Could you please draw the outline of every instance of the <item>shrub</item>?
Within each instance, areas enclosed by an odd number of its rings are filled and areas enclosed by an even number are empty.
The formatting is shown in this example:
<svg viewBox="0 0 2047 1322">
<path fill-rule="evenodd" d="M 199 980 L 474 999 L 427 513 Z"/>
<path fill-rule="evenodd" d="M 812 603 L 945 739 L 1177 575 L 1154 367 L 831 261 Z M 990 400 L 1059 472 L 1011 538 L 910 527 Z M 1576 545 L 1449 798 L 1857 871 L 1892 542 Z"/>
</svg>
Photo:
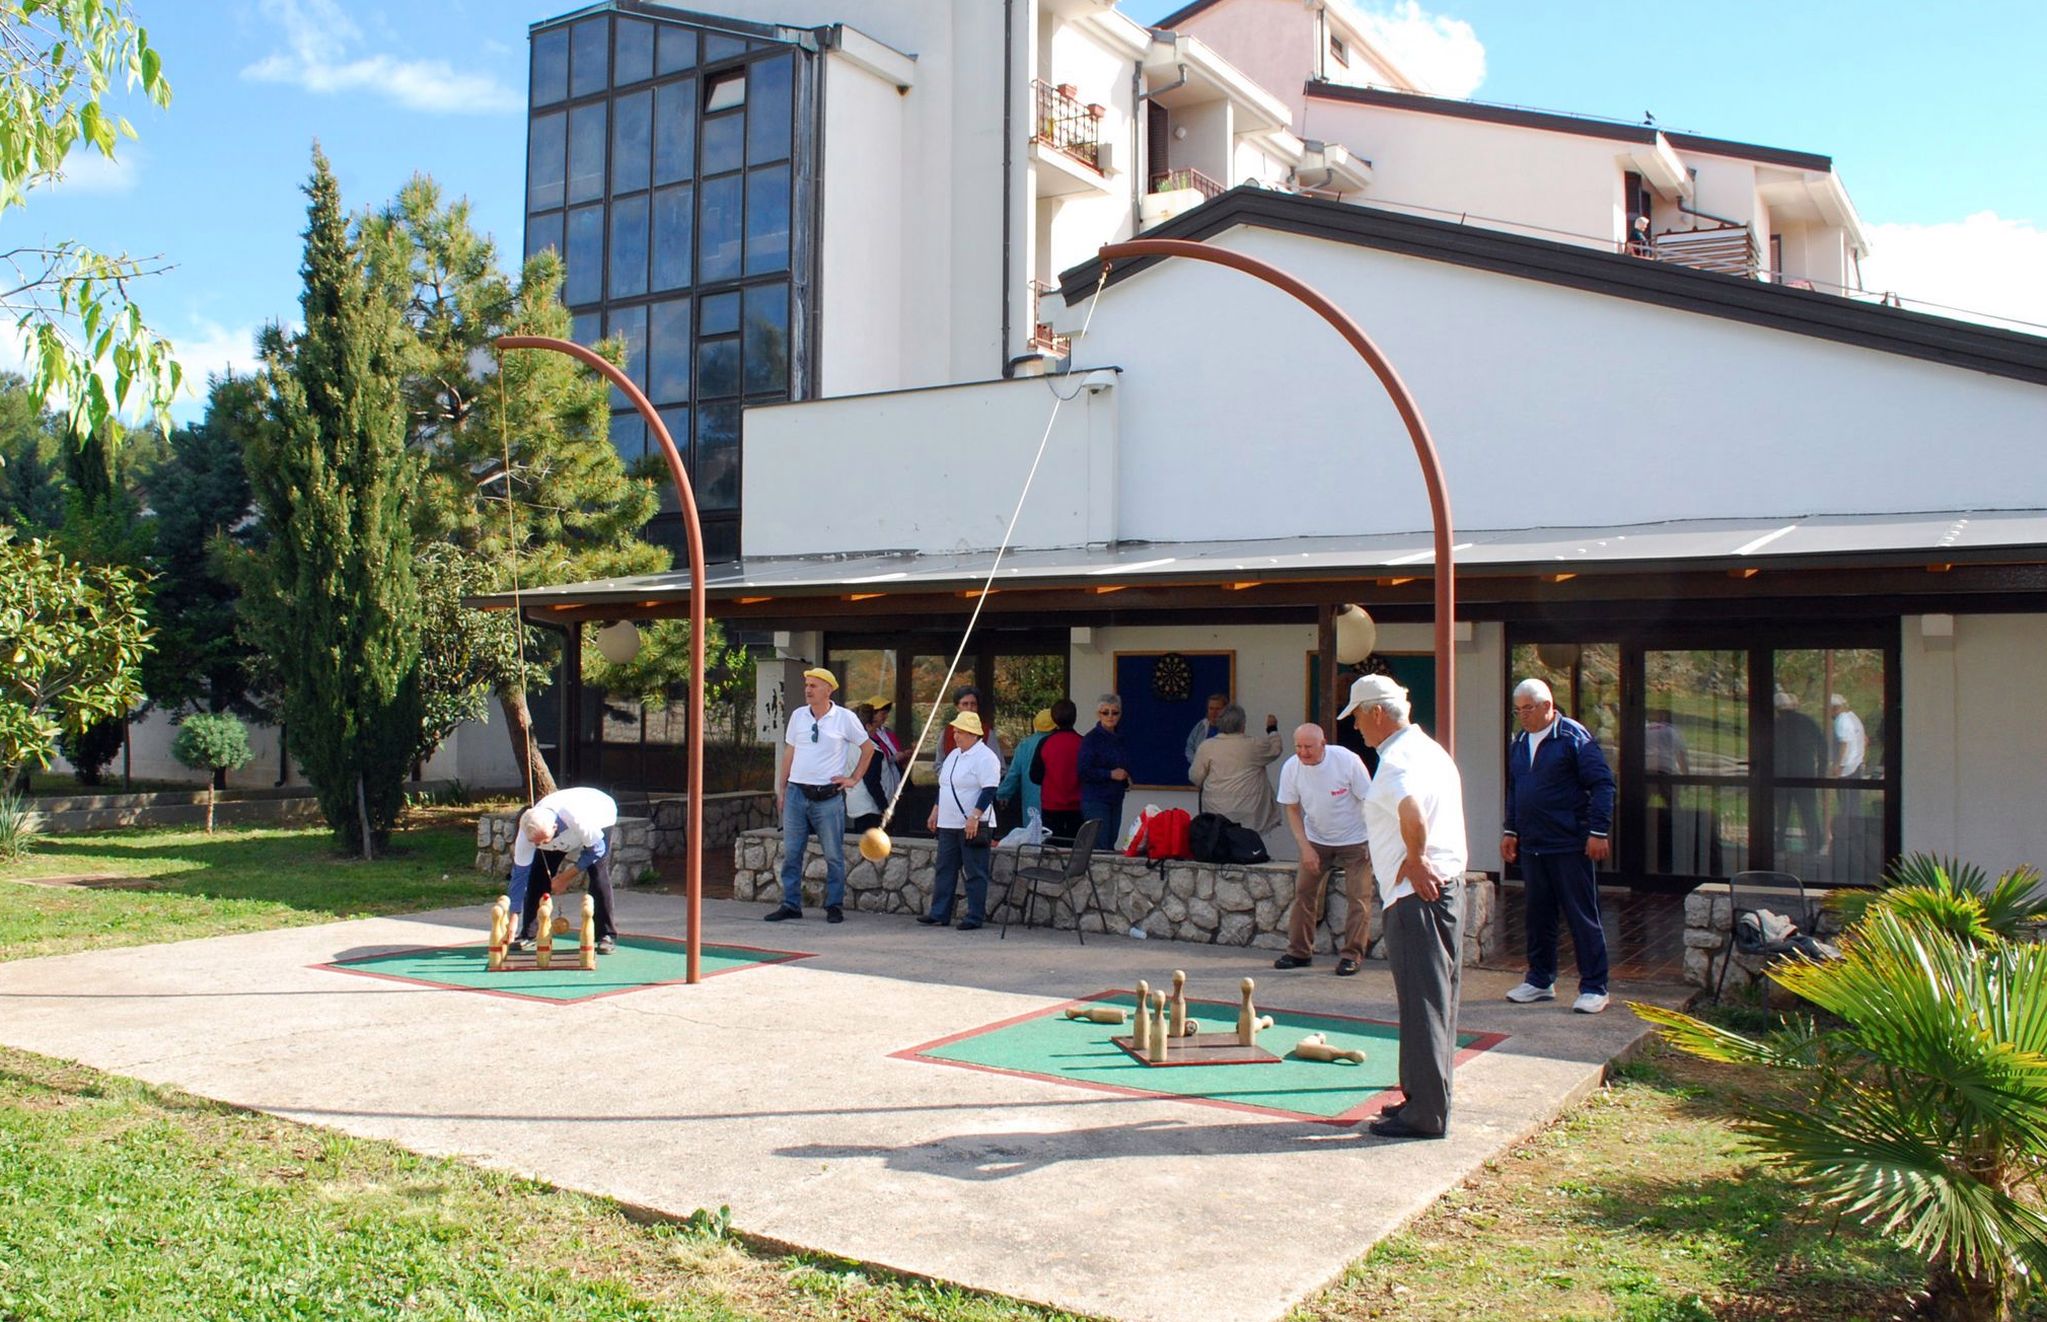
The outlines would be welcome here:
<svg viewBox="0 0 2047 1322">
<path fill-rule="evenodd" d="M 224 771 L 238 769 L 252 759 L 244 723 L 231 713 L 189 715 L 181 725 L 172 747 L 173 756 L 184 766 L 209 772 L 206 824 L 207 833 L 213 832 L 216 784 Z"/>
<path fill-rule="evenodd" d="M 68 730 L 61 732 L 57 739 L 58 750 L 72 763 L 74 777 L 83 786 L 100 786 L 104 779 L 104 769 L 121 752 L 126 732 L 125 718 L 109 718 L 89 726 L 81 733 L 75 734 Z"/>
<path fill-rule="evenodd" d="M 6 792 L 0 794 L 0 863 L 12 862 L 27 854 L 34 839 L 41 831 L 43 819 L 26 796 Z"/>
</svg>

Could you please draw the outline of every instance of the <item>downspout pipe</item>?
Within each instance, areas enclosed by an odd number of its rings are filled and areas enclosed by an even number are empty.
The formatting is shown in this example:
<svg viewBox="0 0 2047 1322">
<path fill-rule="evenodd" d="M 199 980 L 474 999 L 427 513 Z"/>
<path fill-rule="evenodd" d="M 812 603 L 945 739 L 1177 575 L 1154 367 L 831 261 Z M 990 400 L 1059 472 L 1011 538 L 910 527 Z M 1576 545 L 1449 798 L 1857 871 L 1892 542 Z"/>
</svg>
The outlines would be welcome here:
<svg viewBox="0 0 2047 1322">
<path fill-rule="evenodd" d="M 1015 362 L 1009 352 L 1013 345 L 1012 305 L 1013 299 L 1013 224 L 1012 217 L 1013 193 L 1015 80 L 1014 75 L 1015 0 L 1003 0 L 1004 40 L 1001 207 L 1002 211 L 1001 304 L 1001 376 L 1006 379 L 1014 377 Z"/>
</svg>

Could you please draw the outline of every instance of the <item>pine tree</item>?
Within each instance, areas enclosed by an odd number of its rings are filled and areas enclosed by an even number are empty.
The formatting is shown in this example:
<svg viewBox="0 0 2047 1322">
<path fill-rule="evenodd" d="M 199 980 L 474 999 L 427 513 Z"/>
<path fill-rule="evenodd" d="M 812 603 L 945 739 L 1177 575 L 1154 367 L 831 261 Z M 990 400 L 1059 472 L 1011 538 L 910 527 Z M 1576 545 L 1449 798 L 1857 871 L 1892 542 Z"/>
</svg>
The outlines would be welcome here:
<svg viewBox="0 0 2047 1322">
<path fill-rule="evenodd" d="M 368 854 L 386 840 L 403 804 L 403 779 L 420 730 L 419 607 L 408 506 L 417 489 L 416 465 L 408 454 L 401 387 L 408 351 L 407 333 L 390 301 L 372 288 L 361 251 L 348 231 L 330 164 L 316 146 L 302 274 L 304 330 L 288 338 L 275 330 L 265 334 L 265 417 L 250 439 L 245 458 L 257 508 L 268 527 L 269 546 L 245 561 L 244 608 L 253 635 L 278 667 L 285 724 L 328 822 L 348 846 Z"/>
</svg>

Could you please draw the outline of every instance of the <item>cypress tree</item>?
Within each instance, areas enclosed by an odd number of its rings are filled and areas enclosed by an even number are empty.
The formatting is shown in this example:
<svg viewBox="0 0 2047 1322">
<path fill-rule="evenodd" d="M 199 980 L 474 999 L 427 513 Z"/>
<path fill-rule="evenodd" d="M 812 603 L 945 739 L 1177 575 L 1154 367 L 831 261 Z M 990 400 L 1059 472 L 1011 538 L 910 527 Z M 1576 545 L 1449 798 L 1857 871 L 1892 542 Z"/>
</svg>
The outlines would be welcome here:
<svg viewBox="0 0 2047 1322">
<path fill-rule="evenodd" d="M 403 779 L 420 729 L 419 606 L 408 506 L 417 489 L 416 465 L 408 455 L 402 391 L 409 342 L 395 308 L 372 290 L 361 253 L 346 224 L 330 164 L 316 145 L 302 270 L 304 329 L 294 336 L 266 332 L 264 416 L 249 438 L 247 468 L 256 505 L 269 533 L 268 547 L 245 562 L 244 618 L 280 673 L 284 722 L 326 819 L 347 847 L 367 854 L 385 841 L 403 805 Z"/>
</svg>

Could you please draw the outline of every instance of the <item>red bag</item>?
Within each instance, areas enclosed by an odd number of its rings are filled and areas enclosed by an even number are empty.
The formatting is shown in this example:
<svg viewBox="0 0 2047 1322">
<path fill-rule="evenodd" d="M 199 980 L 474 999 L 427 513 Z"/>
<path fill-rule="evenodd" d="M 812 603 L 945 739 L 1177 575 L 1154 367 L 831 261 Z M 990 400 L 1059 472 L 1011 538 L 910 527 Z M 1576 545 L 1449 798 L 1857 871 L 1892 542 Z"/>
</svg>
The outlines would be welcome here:
<svg viewBox="0 0 2047 1322">
<path fill-rule="evenodd" d="M 1188 860 L 1193 858 L 1190 841 L 1192 818 L 1184 809 L 1170 808 L 1151 813 L 1141 819 L 1137 830 L 1125 851 L 1126 856 L 1147 858 L 1154 861 Z"/>
</svg>

